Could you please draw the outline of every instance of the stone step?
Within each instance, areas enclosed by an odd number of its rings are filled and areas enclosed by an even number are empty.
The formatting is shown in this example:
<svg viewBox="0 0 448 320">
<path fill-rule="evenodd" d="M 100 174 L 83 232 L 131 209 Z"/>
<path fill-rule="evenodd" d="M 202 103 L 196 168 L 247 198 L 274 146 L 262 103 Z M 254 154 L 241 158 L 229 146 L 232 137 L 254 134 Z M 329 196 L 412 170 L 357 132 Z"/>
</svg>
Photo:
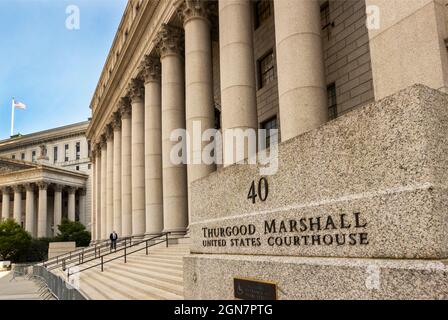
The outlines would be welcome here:
<svg viewBox="0 0 448 320">
<path fill-rule="evenodd" d="M 135 292 L 138 292 L 139 297 L 135 296 L 134 299 L 139 300 L 150 300 L 154 299 L 159 300 L 176 300 L 183 299 L 183 296 L 164 290 L 160 289 L 154 286 L 147 284 L 142 284 L 141 281 L 131 278 L 132 273 L 128 273 L 120 274 L 116 272 L 105 271 L 101 276 L 104 280 L 104 282 L 113 287 L 118 286 L 125 287 L 128 293 L 134 295 Z"/>
<path fill-rule="evenodd" d="M 175 284 L 182 284 L 183 280 L 183 271 L 179 271 L 174 274 L 169 273 L 165 270 L 161 269 L 155 269 L 148 267 L 143 267 L 135 265 L 129 264 L 125 264 L 121 265 L 117 265 L 111 268 L 106 271 L 116 270 L 120 270 L 124 272 L 130 271 L 138 273 L 142 275 L 145 275 L 152 279 L 162 279 L 163 281 Z"/>
<path fill-rule="evenodd" d="M 126 290 L 123 294 L 119 289 L 119 287 L 112 287 L 105 283 L 103 279 L 93 276 L 94 272 L 87 272 L 82 274 L 80 278 L 80 289 L 89 299 L 94 300 L 129 300 L 133 298 L 127 294 L 126 295 Z"/>
<path fill-rule="evenodd" d="M 137 268 L 138 269 L 129 268 L 125 270 L 116 268 L 108 271 L 109 272 L 117 275 L 124 276 L 129 279 L 131 278 L 140 283 L 151 287 L 155 287 L 161 290 L 173 293 L 181 297 L 183 296 L 183 282 L 179 281 L 178 283 L 174 283 L 170 280 L 171 281 L 167 281 L 164 277 L 157 276 L 150 273 Z"/>
<path fill-rule="evenodd" d="M 149 266 L 153 268 L 170 271 L 177 271 L 182 272 L 183 268 L 182 264 L 175 264 L 156 262 L 152 260 L 146 259 L 146 261 L 144 260 L 128 260 L 128 264 L 131 265 L 135 265 L 144 268 L 145 266 Z"/>
<path fill-rule="evenodd" d="M 125 300 L 131 299 L 132 300 L 138 300 L 151 299 L 139 291 L 133 288 L 122 282 L 115 281 L 114 278 L 104 272 L 92 272 L 87 271 L 84 276 L 84 280 L 81 280 L 81 287 L 88 283 L 90 285 L 91 282 L 93 282 L 97 288 L 103 292 L 108 292 L 112 299 Z M 102 286 L 98 286 L 99 283 Z"/>
</svg>

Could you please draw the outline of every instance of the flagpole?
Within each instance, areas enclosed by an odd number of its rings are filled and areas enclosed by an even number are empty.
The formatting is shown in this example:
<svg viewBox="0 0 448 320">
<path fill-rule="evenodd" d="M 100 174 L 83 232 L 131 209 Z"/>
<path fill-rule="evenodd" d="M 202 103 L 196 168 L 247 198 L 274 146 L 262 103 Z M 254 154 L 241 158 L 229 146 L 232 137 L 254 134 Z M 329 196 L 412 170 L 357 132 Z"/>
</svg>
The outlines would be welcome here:
<svg viewBox="0 0 448 320">
<path fill-rule="evenodd" d="M 12 100 L 12 106 L 11 121 L 11 137 L 13 136 L 14 128 L 14 108 L 15 110 L 14 105 L 14 97 Z"/>
</svg>

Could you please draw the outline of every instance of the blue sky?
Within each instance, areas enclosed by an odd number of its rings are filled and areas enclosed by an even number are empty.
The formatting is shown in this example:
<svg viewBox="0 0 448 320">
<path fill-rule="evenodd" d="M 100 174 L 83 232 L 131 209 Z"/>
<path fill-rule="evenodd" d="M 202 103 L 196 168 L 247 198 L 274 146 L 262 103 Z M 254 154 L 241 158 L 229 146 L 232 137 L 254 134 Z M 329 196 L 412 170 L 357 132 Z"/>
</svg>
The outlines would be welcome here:
<svg viewBox="0 0 448 320">
<path fill-rule="evenodd" d="M 27 110 L 16 110 L 15 133 L 25 134 L 86 120 L 91 116 L 89 106 L 94 91 L 125 7 L 128 0 L 0 0 L 0 139 L 8 138 L 10 134 L 11 98 L 13 97 L 27 105 Z M 66 28 L 67 13 L 66 8 L 70 5 L 76 5 L 80 11 L 80 30 L 70 30 Z"/>
</svg>

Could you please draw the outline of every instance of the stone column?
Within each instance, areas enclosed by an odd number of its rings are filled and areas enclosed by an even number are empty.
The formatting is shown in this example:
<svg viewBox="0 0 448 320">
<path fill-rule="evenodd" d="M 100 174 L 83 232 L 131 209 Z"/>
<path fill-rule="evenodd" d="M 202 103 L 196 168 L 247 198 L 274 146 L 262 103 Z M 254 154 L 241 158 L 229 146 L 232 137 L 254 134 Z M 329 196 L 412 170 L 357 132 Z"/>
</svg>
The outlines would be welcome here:
<svg viewBox="0 0 448 320">
<path fill-rule="evenodd" d="M 131 138 L 132 134 L 131 125 L 132 127 L 131 121 L 132 111 L 129 99 L 126 97 L 121 99 L 121 104 L 122 134 L 122 143 L 121 154 L 122 158 L 121 162 L 122 166 L 122 173 L 121 198 L 122 204 L 121 208 L 122 216 L 122 236 L 132 236 L 132 192 L 131 147 Z"/>
<path fill-rule="evenodd" d="M 3 187 L 2 190 L 2 216 L 3 220 L 9 219 L 10 217 L 10 195 L 11 189 L 8 187 Z"/>
<path fill-rule="evenodd" d="M 113 231 L 113 216 L 114 212 L 113 205 L 113 178 L 114 172 L 113 174 L 114 158 L 114 144 L 113 129 L 111 125 L 107 125 L 107 153 L 106 168 L 107 166 L 106 173 L 107 171 L 106 180 L 106 204 L 107 210 L 106 221 L 107 235 Z"/>
<path fill-rule="evenodd" d="M 101 177 L 102 163 L 101 148 L 99 143 L 96 146 L 95 176 L 96 184 L 95 194 L 96 200 L 95 208 L 96 226 L 96 236 L 95 240 L 102 240 L 102 234 L 101 229 L 102 231 L 101 220 L 101 214 L 102 184 Z"/>
<path fill-rule="evenodd" d="M 280 124 L 282 140 L 284 141 L 315 128 L 328 121 L 327 93 L 324 69 L 324 64 L 321 34 L 321 22 L 319 0 L 298 1 L 294 0 L 274 0 L 275 13 L 276 52 L 277 58 L 279 101 Z"/>
<path fill-rule="evenodd" d="M 39 182 L 38 185 L 39 190 L 38 209 L 38 223 L 37 234 L 38 238 L 48 237 L 47 224 L 47 219 L 48 221 L 47 212 L 47 192 L 48 184 L 45 182 Z"/>
<path fill-rule="evenodd" d="M 197 136 L 202 137 L 203 132 L 214 127 L 215 122 L 214 107 L 213 77 L 212 58 L 212 50 L 211 35 L 208 8 L 208 2 L 204 1 L 185 1 L 181 8 L 181 16 L 184 20 L 185 42 L 186 115 L 186 128 L 190 139 L 187 148 L 189 162 L 187 168 L 189 209 L 191 208 L 190 203 L 190 186 L 192 182 L 207 176 L 216 169 L 214 164 L 207 164 L 202 161 L 202 151 L 211 141 L 197 142 L 195 141 L 201 141 Z M 191 216 L 189 211 L 189 222 Z"/>
<path fill-rule="evenodd" d="M 79 221 L 84 225 L 86 225 L 87 221 L 86 220 L 86 189 L 82 188 L 84 189 L 79 189 L 78 193 L 79 199 Z"/>
<path fill-rule="evenodd" d="M 174 129 L 185 129 L 185 110 L 184 87 L 184 67 L 181 44 L 182 42 L 181 31 L 163 24 L 159 37 L 159 49 L 161 57 L 162 71 L 162 155 L 163 177 L 163 197 L 164 231 L 184 233 L 188 224 L 187 183 L 186 164 L 176 164 L 171 161 L 170 155 L 173 148 L 178 142 L 170 141 L 170 136 Z"/>
<path fill-rule="evenodd" d="M 72 187 L 68 187 L 70 188 L 67 188 L 68 194 L 68 219 L 71 221 L 76 221 L 75 204 L 76 204 L 75 200 L 76 194 L 76 188 Z"/>
<path fill-rule="evenodd" d="M 107 239 L 108 233 L 106 223 L 107 216 L 106 193 L 106 186 L 107 164 L 107 149 L 106 140 L 104 136 L 102 136 L 101 141 L 101 211 L 100 209 L 101 215 L 100 223 L 101 225 L 101 239 L 103 240 Z"/>
<path fill-rule="evenodd" d="M 146 218 L 146 233 L 160 233 L 163 229 L 163 212 L 162 157 L 161 115 L 161 97 L 160 74 L 160 59 L 152 56 L 146 56 L 144 63 L 145 91 L 145 188 Z"/>
<path fill-rule="evenodd" d="M 92 181 L 91 206 L 91 237 L 92 241 L 96 241 L 96 199 L 97 189 L 96 182 L 97 184 L 96 175 L 96 152 L 93 146 L 92 147 L 92 152 L 91 156 L 92 166 Z"/>
<path fill-rule="evenodd" d="M 60 185 L 55 185 L 53 189 L 54 189 L 54 234 L 52 235 L 56 236 L 57 235 L 59 231 L 58 227 L 61 223 L 62 219 L 62 191 L 63 187 Z"/>
<path fill-rule="evenodd" d="M 35 189 L 34 184 L 29 183 L 25 185 L 26 193 L 26 210 L 25 229 L 34 237 L 36 236 L 35 229 L 35 225 L 36 223 L 35 218 L 36 214 L 35 209 Z"/>
<path fill-rule="evenodd" d="M 231 140 L 225 138 L 226 130 L 233 129 L 254 130 L 258 129 L 255 75 L 255 67 L 253 47 L 253 28 L 251 16 L 251 5 L 252 1 L 246 0 L 219 0 L 220 63 L 222 117 L 223 143 L 223 147 L 224 165 L 227 166 L 253 155 L 249 150 L 246 139 L 244 153 L 240 154 L 235 154 L 236 149 Z"/>
<path fill-rule="evenodd" d="M 13 216 L 14 220 L 19 224 L 21 224 L 22 218 L 22 193 L 23 189 L 22 186 L 17 185 L 13 187 L 14 193 L 14 199 Z"/>
<path fill-rule="evenodd" d="M 121 118 L 119 112 L 114 115 L 113 129 L 114 131 L 114 153 L 113 184 L 113 228 L 117 233 L 120 237 L 122 234 L 122 207 L 121 192 L 122 194 L 121 185 L 122 171 L 121 167 L 122 155 L 121 148 L 122 150 L 121 127 Z"/>
<path fill-rule="evenodd" d="M 131 157 L 132 169 L 132 231 L 133 235 L 141 235 L 145 233 L 146 226 L 145 217 L 145 167 L 144 130 L 144 89 L 142 81 L 139 79 L 133 79 L 130 88 L 130 94 L 132 109 L 132 141 L 131 145 L 132 151 Z"/>
</svg>

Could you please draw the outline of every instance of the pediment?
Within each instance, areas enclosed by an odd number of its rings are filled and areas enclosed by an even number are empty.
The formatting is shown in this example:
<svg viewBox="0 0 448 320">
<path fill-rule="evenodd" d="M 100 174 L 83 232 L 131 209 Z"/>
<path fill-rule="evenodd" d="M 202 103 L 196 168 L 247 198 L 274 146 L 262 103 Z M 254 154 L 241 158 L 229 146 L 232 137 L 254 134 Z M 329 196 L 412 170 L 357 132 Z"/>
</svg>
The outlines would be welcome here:
<svg viewBox="0 0 448 320">
<path fill-rule="evenodd" d="M 20 161 L 11 159 L 1 158 L 0 156 L 0 175 L 28 169 L 32 169 L 37 167 L 36 165 L 32 163 L 28 163 L 24 161 Z"/>
</svg>

